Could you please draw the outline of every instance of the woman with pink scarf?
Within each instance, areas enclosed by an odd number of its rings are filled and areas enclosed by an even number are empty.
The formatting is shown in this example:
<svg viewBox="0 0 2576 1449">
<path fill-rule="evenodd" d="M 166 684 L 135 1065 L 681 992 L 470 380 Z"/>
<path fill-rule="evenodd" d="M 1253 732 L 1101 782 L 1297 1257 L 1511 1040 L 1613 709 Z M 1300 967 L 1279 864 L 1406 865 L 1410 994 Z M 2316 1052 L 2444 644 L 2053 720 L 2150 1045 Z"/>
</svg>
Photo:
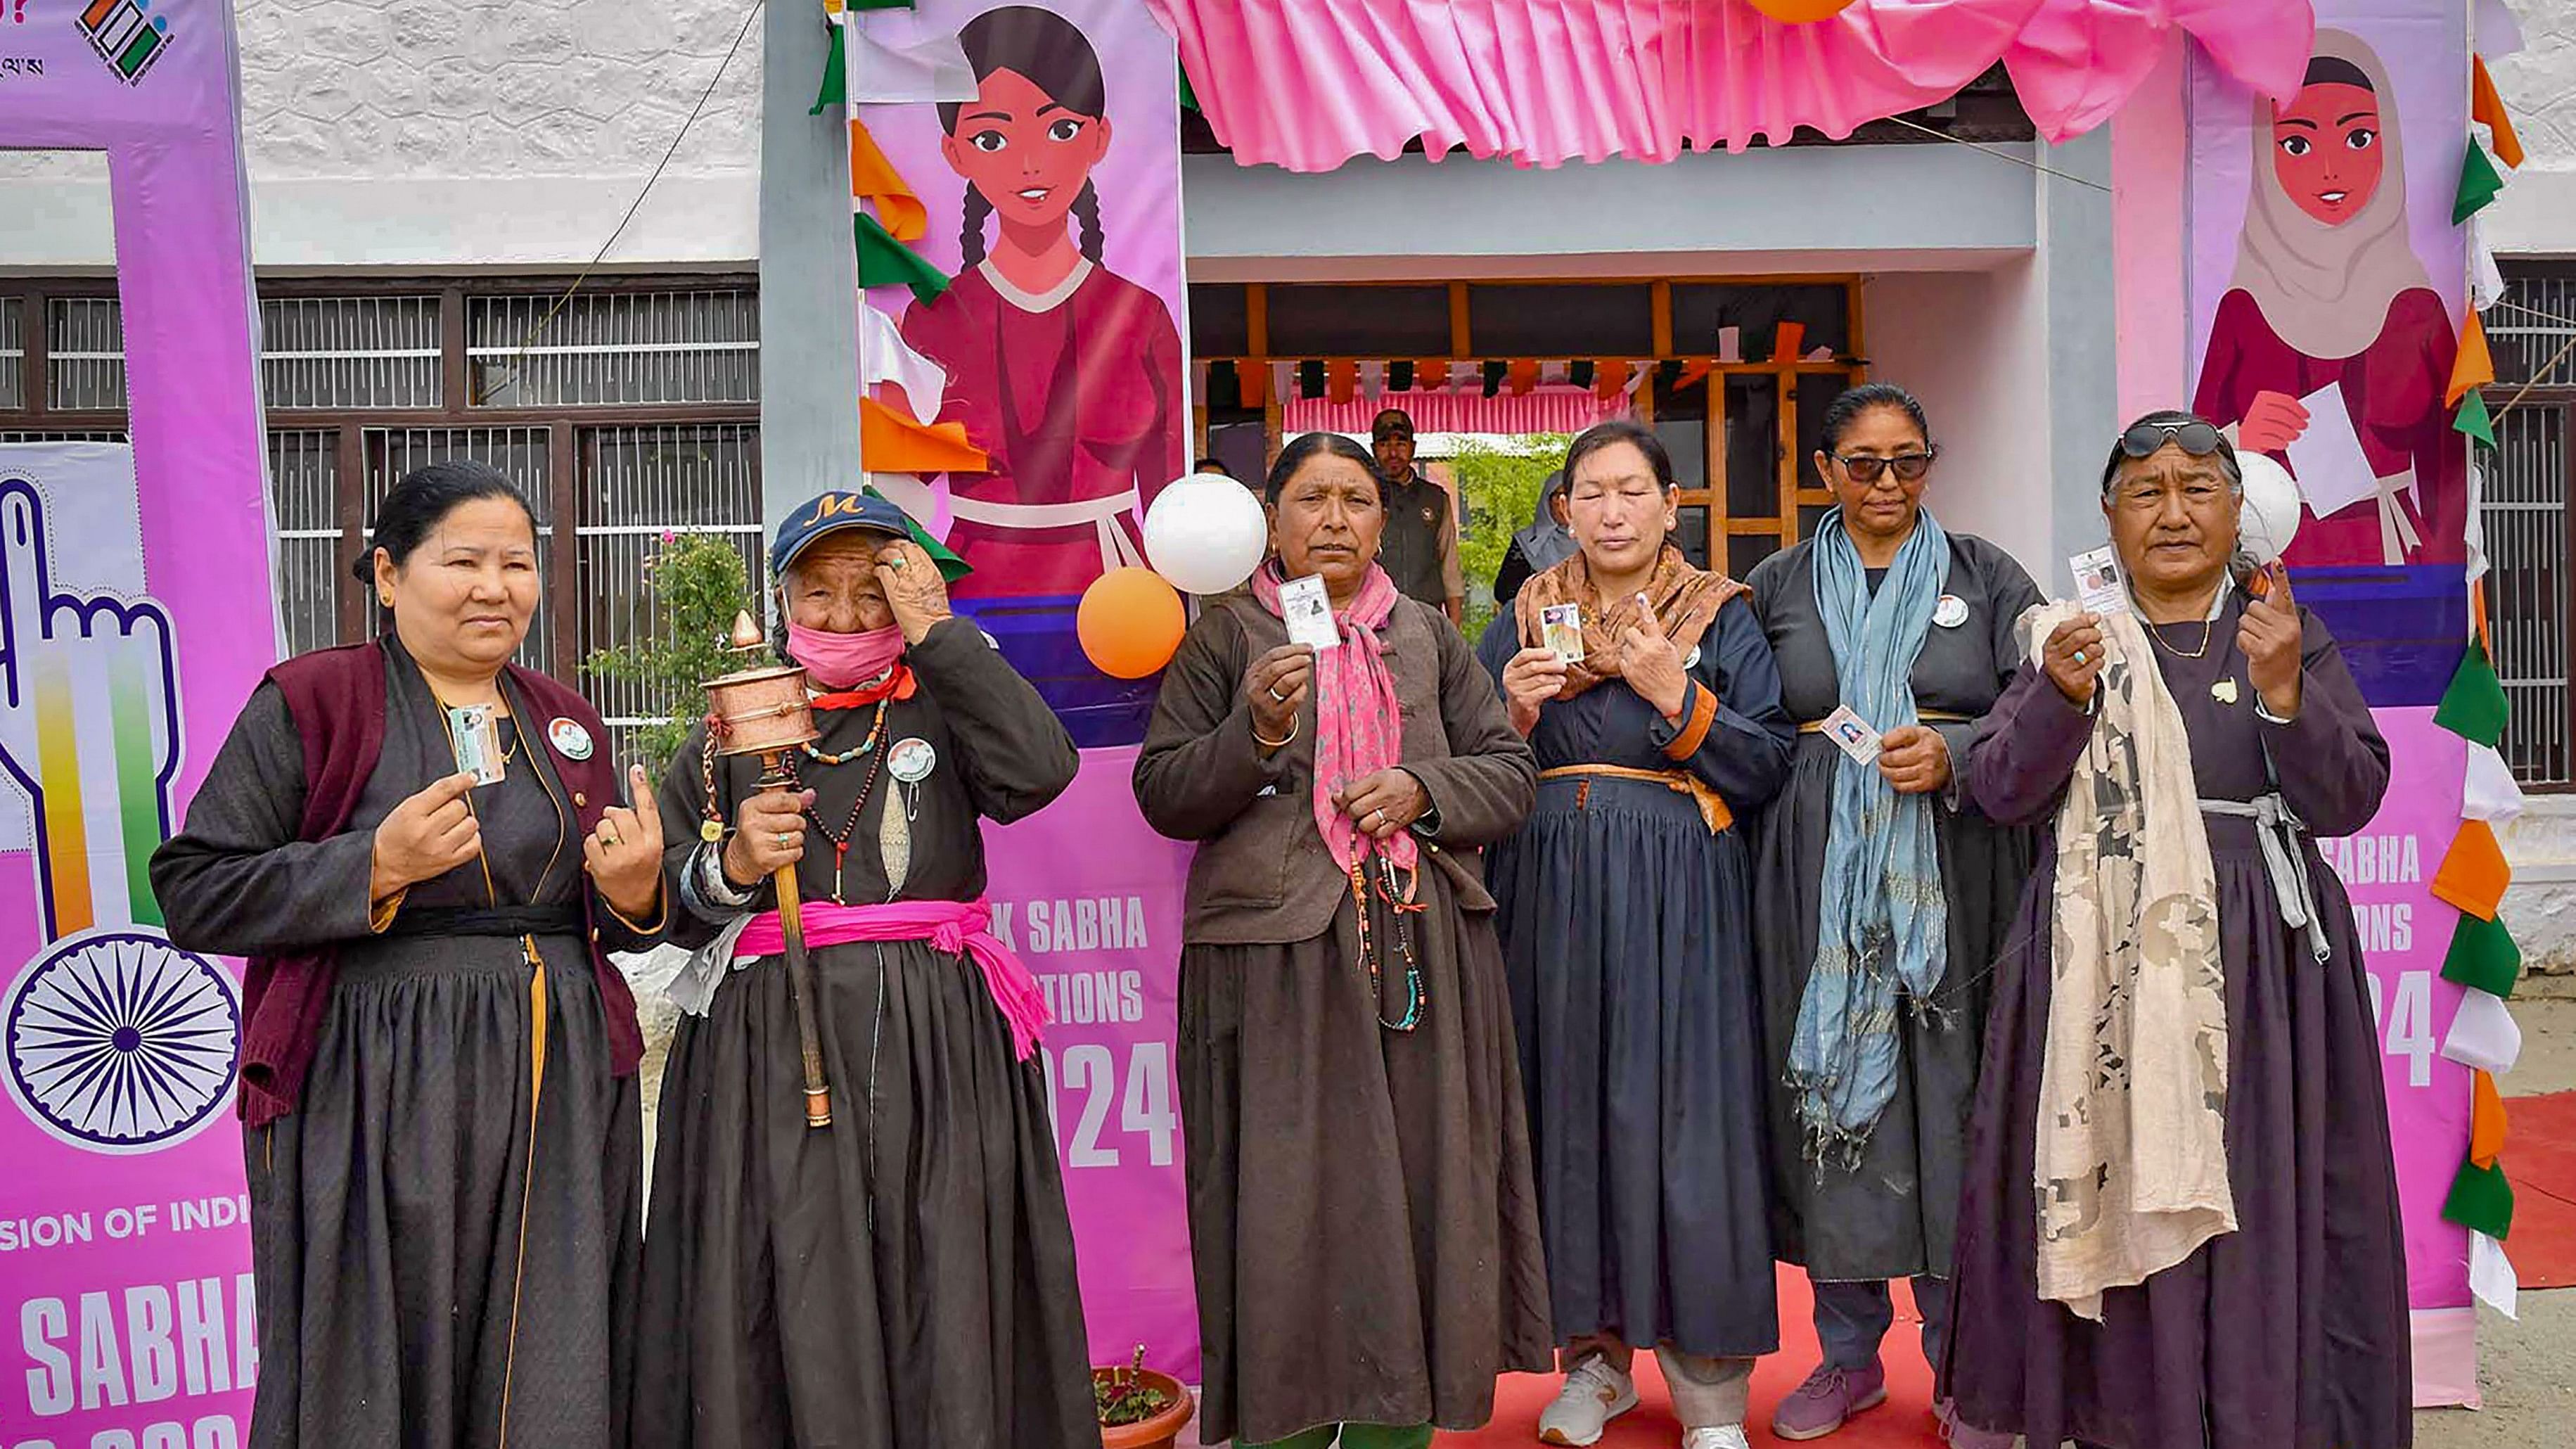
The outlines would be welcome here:
<svg viewBox="0 0 2576 1449">
<path fill-rule="evenodd" d="M 1509 1007 L 1481 849 L 1515 829 L 1534 797 L 1532 758 L 1465 642 L 1437 609 L 1401 597 L 1375 559 L 1385 523 L 1385 482 L 1369 453 L 1347 438 L 1318 432 L 1291 441 L 1266 480 L 1275 555 L 1243 593 L 1210 599 L 1167 671 L 1134 776 L 1138 800 L 1157 831 L 1201 843 L 1189 879 L 1181 969 L 1179 1048 L 1204 1388 L 1202 1440 L 1255 1448 L 1424 1449 L 1437 1428 L 1471 1430 L 1489 1419 L 1496 1374 L 1544 1367 L 1553 1347 Z M 1330 632 L 1329 648 L 1293 642 L 1285 615 Z M 1298 608 L 1319 578 L 1328 619 Z"/>
<path fill-rule="evenodd" d="M 697 951 L 669 993 L 684 1012 L 665 1071 L 641 1298 L 632 1441 L 662 1449 L 757 1449 L 823 1445 L 878 1449 L 1094 1449 L 1099 1444 L 1073 1244 L 1037 1046 L 1046 1008 L 1027 969 L 989 934 L 980 820 L 1017 820 L 1047 805 L 1074 779 L 1077 752 L 1053 713 L 968 619 L 951 618 L 941 570 L 894 505 L 870 494 L 834 492 L 792 512 L 771 551 L 788 656 L 807 670 L 818 737 L 792 756 L 796 787 L 762 790 L 758 758 L 713 755 L 701 726 L 673 762 L 658 796 L 669 839 L 665 886 L 681 903 L 670 938 Z M 813 967 L 802 1003 L 791 996 L 771 875 L 793 865 Z M 800 1008 L 819 1036 L 831 1121 L 810 1128 L 799 1045 Z"/>
</svg>

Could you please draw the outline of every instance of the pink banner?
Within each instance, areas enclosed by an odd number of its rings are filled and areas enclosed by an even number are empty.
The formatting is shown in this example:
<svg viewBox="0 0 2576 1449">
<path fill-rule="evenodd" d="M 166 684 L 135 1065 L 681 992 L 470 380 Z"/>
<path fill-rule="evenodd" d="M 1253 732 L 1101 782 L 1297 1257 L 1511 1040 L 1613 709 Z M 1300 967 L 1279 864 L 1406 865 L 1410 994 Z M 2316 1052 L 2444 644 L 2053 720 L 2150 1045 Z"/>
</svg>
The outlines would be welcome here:
<svg viewBox="0 0 2576 1449">
<path fill-rule="evenodd" d="M 2440 975 L 2458 912 L 2432 896 L 2428 887 L 2458 826 L 2466 747 L 2460 738 L 2434 726 L 2430 708 L 2375 710 L 2392 752 L 2393 777 L 2381 811 L 2363 833 L 2318 844 L 2347 887 L 2365 954 L 2384 1056 L 2383 1063 L 2405 1229 L 2410 1304 L 2418 1317 L 2469 1306 L 2467 1231 L 2442 1219 L 2442 1205 L 2469 1144 L 2471 1070 L 2440 1053 L 2464 991 Z M 2475 1386 L 2474 1340 L 2446 1334 L 2427 1344 L 2419 1332 L 2418 1398 L 2425 1402 L 2462 1402 L 2448 1392 L 2427 1395 L 2422 1390 L 2436 1384 Z"/>
<path fill-rule="evenodd" d="M 1130 784 L 1136 751 L 1132 748 L 1086 750 L 1076 784 L 1044 812 L 1013 826 L 985 831 L 996 933 L 1026 959 L 1055 1013 L 1043 1047 L 1094 1362 L 1125 1362 L 1141 1344 L 1152 1366 L 1196 1382 L 1198 1337 L 1183 1179 L 1176 1046 L 1177 972 L 1189 847 L 1157 836 L 1143 821 Z"/>
<path fill-rule="evenodd" d="M 132 443 L 0 446 L 0 1033 L 7 1100 L 0 1117 L 0 1318 L 16 1326 L 0 1356 L 0 1443 L 16 1449 L 228 1449 L 242 1440 L 257 1363 L 241 1152 L 231 1097 L 240 1012 L 234 966 L 171 948 L 144 872 L 275 648 L 231 13 L 224 0 L 24 0 L 0 35 L 0 147 L 100 150 L 108 159 Z"/>
</svg>

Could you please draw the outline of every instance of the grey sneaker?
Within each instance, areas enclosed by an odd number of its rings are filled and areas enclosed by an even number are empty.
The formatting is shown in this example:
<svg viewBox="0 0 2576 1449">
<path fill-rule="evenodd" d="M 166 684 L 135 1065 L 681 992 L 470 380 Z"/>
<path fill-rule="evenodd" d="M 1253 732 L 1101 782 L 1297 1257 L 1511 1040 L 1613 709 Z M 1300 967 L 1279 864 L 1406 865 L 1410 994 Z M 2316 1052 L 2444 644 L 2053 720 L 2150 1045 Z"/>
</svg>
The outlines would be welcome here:
<svg viewBox="0 0 2576 1449">
<path fill-rule="evenodd" d="M 1852 1416 L 1884 1404 L 1887 1397 L 1883 1367 L 1874 1362 L 1864 1369 L 1850 1371 L 1824 1364 L 1779 1405 L 1771 1426 L 1776 1437 L 1794 1443 L 1824 1438 L 1840 1430 Z"/>
<path fill-rule="evenodd" d="M 1597 1443 L 1610 1420 L 1634 1408 L 1639 1401 L 1631 1375 L 1614 1368 L 1602 1357 L 1597 1355 L 1582 1360 L 1567 1376 L 1558 1398 L 1538 1417 L 1539 1439 L 1541 1443 L 1579 1448 Z"/>
</svg>

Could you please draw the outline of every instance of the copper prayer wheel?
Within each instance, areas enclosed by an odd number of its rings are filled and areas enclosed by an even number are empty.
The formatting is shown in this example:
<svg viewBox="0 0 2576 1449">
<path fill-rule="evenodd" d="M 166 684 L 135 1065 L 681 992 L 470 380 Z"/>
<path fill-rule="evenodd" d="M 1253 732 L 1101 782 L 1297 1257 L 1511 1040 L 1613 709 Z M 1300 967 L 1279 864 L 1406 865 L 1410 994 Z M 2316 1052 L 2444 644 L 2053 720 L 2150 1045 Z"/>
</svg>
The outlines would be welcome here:
<svg viewBox="0 0 2576 1449">
<path fill-rule="evenodd" d="M 711 710 L 719 722 L 717 752 L 728 756 L 769 753 L 790 749 L 818 738 L 808 699 L 806 670 L 795 666 L 781 665 L 736 672 L 705 683 Z"/>
</svg>

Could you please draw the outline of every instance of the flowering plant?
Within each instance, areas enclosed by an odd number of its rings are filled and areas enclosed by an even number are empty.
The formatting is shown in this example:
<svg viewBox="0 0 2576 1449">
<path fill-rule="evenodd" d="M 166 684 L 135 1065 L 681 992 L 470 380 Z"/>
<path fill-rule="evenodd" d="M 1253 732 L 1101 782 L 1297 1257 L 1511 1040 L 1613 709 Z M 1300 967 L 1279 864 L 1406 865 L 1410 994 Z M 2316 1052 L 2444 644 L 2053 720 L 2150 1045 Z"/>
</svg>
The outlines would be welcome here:
<svg viewBox="0 0 2576 1449">
<path fill-rule="evenodd" d="M 634 732 L 633 743 L 638 759 L 657 777 L 706 708 L 702 683 L 745 666 L 743 660 L 725 649 L 731 624 L 751 596 L 746 564 L 737 542 L 722 534 L 664 531 L 657 551 L 643 566 L 652 608 L 648 632 L 642 639 L 592 653 L 581 668 L 589 678 L 627 683 L 635 712 L 654 719 Z"/>
</svg>

